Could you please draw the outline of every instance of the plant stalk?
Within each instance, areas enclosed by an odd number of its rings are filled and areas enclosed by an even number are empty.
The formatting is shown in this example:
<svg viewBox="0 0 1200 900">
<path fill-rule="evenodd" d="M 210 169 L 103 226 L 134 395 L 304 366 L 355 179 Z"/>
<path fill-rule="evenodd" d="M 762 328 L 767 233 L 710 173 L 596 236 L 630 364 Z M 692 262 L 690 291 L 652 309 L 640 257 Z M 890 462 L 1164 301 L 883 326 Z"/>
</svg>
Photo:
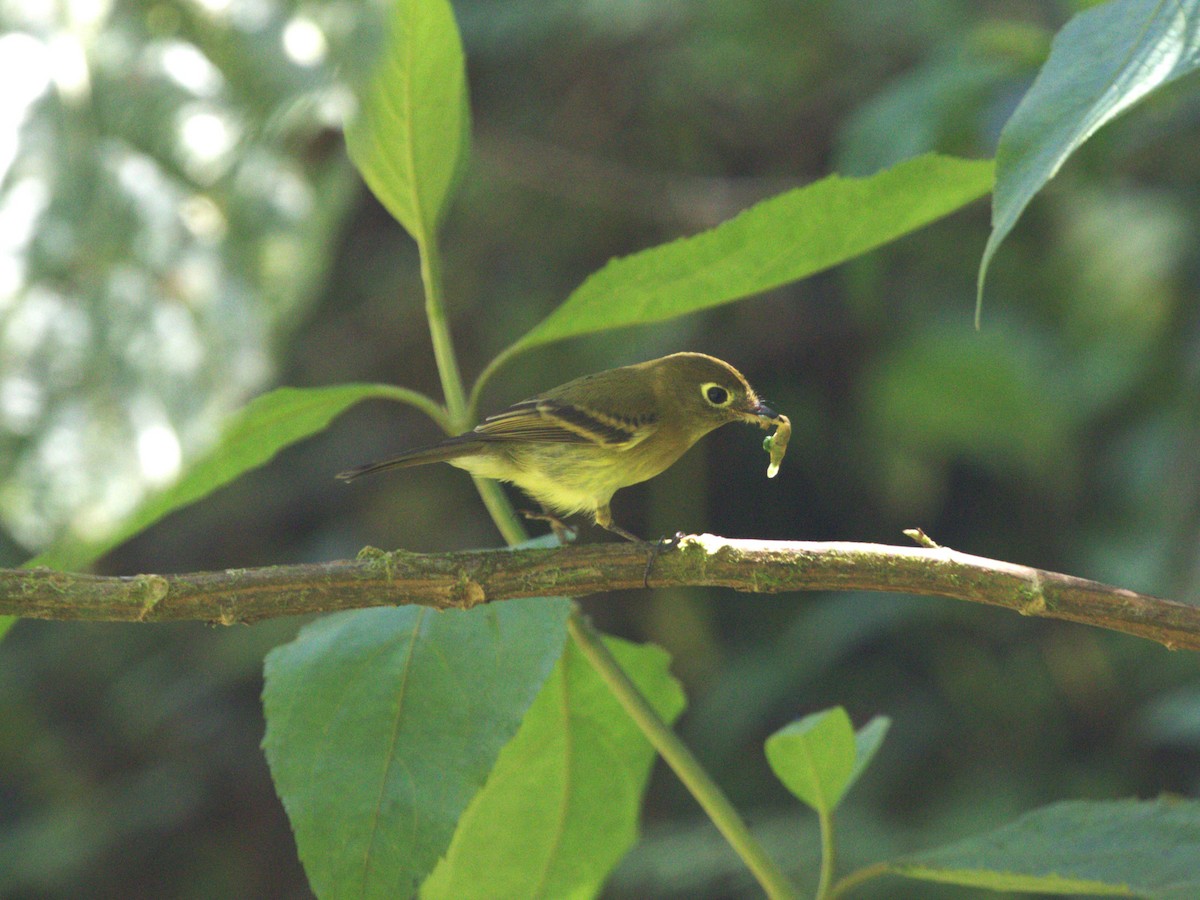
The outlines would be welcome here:
<svg viewBox="0 0 1200 900">
<path fill-rule="evenodd" d="M 446 408 L 427 395 L 410 389 L 393 385 L 385 385 L 384 387 L 393 400 L 410 405 L 426 415 L 447 433 L 453 433 L 453 426 L 449 418 Z"/>
<path fill-rule="evenodd" d="M 699 803 L 772 900 L 791 900 L 799 897 L 799 893 L 754 837 L 733 806 L 688 748 L 663 720 L 628 676 L 605 645 L 600 635 L 577 608 L 568 619 L 569 634 L 630 716 Z"/>
<path fill-rule="evenodd" d="M 836 900 L 863 883 L 889 874 L 889 869 L 886 863 L 880 862 L 863 868 L 849 874 L 836 883 L 828 893 L 827 900 Z"/>
<path fill-rule="evenodd" d="M 479 375 L 472 388 L 467 406 L 469 414 L 474 417 L 483 388 L 490 379 L 494 372 L 498 370 L 514 353 L 515 349 L 518 345 L 513 344 L 506 348 L 488 363 Z"/>
<path fill-rule="evenodd" d="M 441 264 L 440 253 L 435 237 L 420 243 L 421 274 L 425 289 L 425 306 L 435 358 L 444 395 L 446 415 L 440 420 L 450 434 L 462 433 L 470 427 L 472 414 L 468 406 L 449 328 L 442 290 Z M 496 482 L 476 477 L 474 481 L 478 492 L 494 522 L 507 543 L 514 545 L 529 539 L 525 529 L 517 518 L 511 505 Z"/>
<path fill-rule="evenodd" d="M 466 399 L 460 372 L 450 334 L 443 296 L 440 253 L 435 236 L 431 234 L 426 240 L 419 243 L 422 280 L 425 288 L 425 308 L 434 352 L 452 433 L 460 433 L 470 427 Z"/>
<path fill-rule="evenodd" d="M 827 809 L 819 809 L 818 816 L 821 845 L 821 859 L 819 880 L 816 895 L 816 900 L 829 900 L 835 864 L 835 841 L 832 816 L 832 812 Z"/>
<path fill-rule="evenodd" d="M 523 543 L 529 539 L 528 533 L 517 515 L 499 483 L 493 480 L 474 476 L 475 486 L 495 524 L 506 542 L 511 546 Z"/>
</svg>

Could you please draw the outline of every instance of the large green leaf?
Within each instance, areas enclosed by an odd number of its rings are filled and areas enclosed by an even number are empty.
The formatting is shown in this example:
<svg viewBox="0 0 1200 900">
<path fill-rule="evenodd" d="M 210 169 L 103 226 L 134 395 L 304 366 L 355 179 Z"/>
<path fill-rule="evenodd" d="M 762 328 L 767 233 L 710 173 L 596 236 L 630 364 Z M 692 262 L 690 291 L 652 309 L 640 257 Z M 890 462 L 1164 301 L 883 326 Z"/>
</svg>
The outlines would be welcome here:
<svg viewBox="0 0 1200 900">
<path fill-rule="evenodd" d="M 635 841 L 642 797 L 655 752 L 580 652 L 570 643 L 513 741 L 503 750 L 484 790 L 478 794 L 463 816 L 448 853 L 421 889 L 423 900 L 488 900 L 495 897 L 562 898 L 595 896 L 613 867 Z M 669 659 L 661 649 L 606 639 L 614 655 L 661 716 L 671 722 L 684 707 L 683 693 L 668 672 Z"/>
<path fill-rule="evenodd" d="M 1034 195 L 1055 175 L 1069 156 L 1103 125 L 1131 107 L 1155 89 L 1195 70 L 1200 62 L 1200 0 L 1112 0 L 1076 16 L 1058 33 L 1045 66 L 1002 132 L 996 156 L 996 182 L 993 203 L 993 228 L 982 257 L 978 279 L 979 298 L 991 258 Z"/>
<path fill-rule="evenodd" d="M 430 241 L 447 206 L 466 155 L 470 129 L 464 56 L 452 9 L 448 0 L 393 0 L 385 39 L 374 68 L 356 91 L 359 107 L 344 131 L 351 159 L 376 197 L 420 244 Z"/>
<path fill-rule="evenodd" d="M 424 408 L 428 400 L 402 388 L 371 384 L 351 384 L 332 387 L 302 389 L 281 388 L 254 399 L 230 423 L 218 443 L 206 454 L 191 464 L 178 482 L 151 498 L 116 531 L 101 541 L 64 540 L 33 559 L 27 565 L 69 570 L 85 566 L 173 511 L 195 502 L 243 474 L 268 462 L 282 449 L 324 429 L 332 419 L 357 402 L 371 398 L 387 398 L 413 402 Z"/>
<path fill-rule="evenodd" d="M 497 358 L 488 371 L 516 353 L 557 340 L 613 328 L 660 321 L 723 304 L 774 288 L 853 258 L 942 217 L 989 192 L 992 182 L 992 163 L 927 154 L 863 179 L 833 176 L 762 202 L 708 231 L 614 260 L 590 276 L 551 314 Z"/>
<path fill-rule="evenodd" d="M 1064 802 L 1034 811 L 993 832 L 889 863 L 890 872 L 912 878 L 999 890 L 1065 894 L 1110 895 L 1175 900 L 1200 897 L 1200 801 L 1165 799 L 1150 801 Z"/>
<path fill-rule="evenodd" d="M 438 611 L 414 607 L 370 609 L 332 615 L 306 627 L 295 641 L 271 652 L 266 660 L 264 701 L 267 723 L 264 747 L 278 793 L 284 803 L 311 886 L 320 898 L 410 897 L 448 847 L 460 815 L 484 783 L 502 748 L 512 737 L 562 651 L 569 601 L 534 599 L 500 603 L 467 611 Z"/>
</svg>

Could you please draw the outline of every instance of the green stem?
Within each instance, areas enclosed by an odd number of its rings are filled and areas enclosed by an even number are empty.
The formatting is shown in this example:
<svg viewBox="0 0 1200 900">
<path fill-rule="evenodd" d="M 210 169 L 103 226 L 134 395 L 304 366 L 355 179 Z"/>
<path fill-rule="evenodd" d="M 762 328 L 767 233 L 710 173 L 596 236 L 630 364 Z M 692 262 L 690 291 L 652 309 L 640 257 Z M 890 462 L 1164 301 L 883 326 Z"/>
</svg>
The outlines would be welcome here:
<svg viewBox="0 0 1200 900">
<path fill-rule="evenodd" d="M 470 425 L 464 389 L 451 338 L 443 300 L 440 252 L 434 236 L 420 243 L 421 272 L 425 290 L 425 306 L 436 363 L 441 381 L 452 433 L 464 432 Z"/>
<path fill-rule="evenodd" d="M 499 531 L 509 545 L 516 545 L 528 540 L 529 536 L 499 484 L 495 481 L 490 479 L 475 477 L 474 481 L 478 492 Z"/>
<path fill-rule="evenodd" d="M 461 433 L 471 426 L 472 415 L 467 403 L 451 337 L 442 294 L 441 261 L 436 239 L 431 239 L 420 243 L 421 271 L 425 288 L 426 310 L 434 353 L 446 403 L 445 410 L 440 417 L 434 417 L 452 434 Z M 518 544 L 526 540 L 528 536 L 498 484 L 488 479 L 474 478 L 476 488 L 498 529 L 509 544 Z"/>
<path fill-rule="evenodd" d="M 886 863 L 876 863 L 853 872 L 842 879 L 829 891 L 828 900 L 836 900 L 849 891 L 868 881 L 887 875 L 890 872 Z"/>
<path fill-rule="evenodd" d="M 380 395 L 410 405 L 429 416 L 438 426 L 448 433 L 453 434 L 454 430 L 446 409 L 432 398 L 422 393 L 403 387 L 391 385 L 379 385 Z"/>
<path fill-rule="evenodd" d="M 662 719 L 627 675 L 605 645 L 600 635 L 576 608 L 568 621 L 568 630 L 572 638 L 633 720 L 699 803 L 772 900 L 799 897 L 799 893 L 753 836 L 733 806 L 687 747 Z"/>
<path fill-rule="evenodd" d="M 821 844 L 821 858 L 820 875 L 816 895 L 816 900 L 828 900 L 835 864 L 835 845 L 832 812 L 826 809 L 820 809 L 818 815 Z"/>
<path fill-rule="evenodd" d="M 514 354 L 520 344 L 513 344 L 506 348 L 488 363 L 476 380 L 472 388 L 467 405 L 467 408 L 471 418 L 475 418 L 479 399 L 483 388 L 493 375 Z"/>
</svg>

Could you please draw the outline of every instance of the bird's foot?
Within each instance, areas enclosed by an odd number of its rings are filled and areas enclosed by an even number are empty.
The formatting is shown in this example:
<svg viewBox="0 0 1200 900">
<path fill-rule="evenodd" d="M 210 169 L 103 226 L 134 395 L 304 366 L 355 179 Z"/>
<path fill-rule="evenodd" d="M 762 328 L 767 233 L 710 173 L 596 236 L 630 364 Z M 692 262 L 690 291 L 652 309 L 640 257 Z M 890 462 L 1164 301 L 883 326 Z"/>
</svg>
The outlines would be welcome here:
<svg viewBox="0 0 1200 900">
<path fill-rule="evenodd" d="M 678 531 L 671 535 L 662 537 L 653 545 L 644 571 L 643 588 L 649 588 L 649 578 L 655 562 L 664 550 L 677 548 L 684 536 L 683 532 Z"/>
<path fill-rule="evenodd" d="M 560 544 L 564 545 L 575 539 L 578 533 L 577 528 L 568 525 L 560 519 L 547 511 L 537 512 L 529 510 L 520 510 L 521 515 L 526 519 L 533 521 L 542 521 L 548 523 Z"/>
</svg>

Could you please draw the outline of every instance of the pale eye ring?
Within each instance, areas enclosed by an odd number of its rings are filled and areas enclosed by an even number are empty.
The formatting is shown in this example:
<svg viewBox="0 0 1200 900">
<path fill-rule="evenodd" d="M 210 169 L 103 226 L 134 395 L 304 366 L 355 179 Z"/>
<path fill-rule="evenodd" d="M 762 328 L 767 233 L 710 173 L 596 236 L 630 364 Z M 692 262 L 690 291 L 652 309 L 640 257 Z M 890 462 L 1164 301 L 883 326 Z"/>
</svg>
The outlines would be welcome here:
<svg viewBox="0 0 1200 900">
<path fill-rule="evenodd" d="M 734 400 L 734 395 L 730 390 L 719 384 L 712 382 L 701 385 L 701 392 L 702 396 L 707 403 L 714 407 L 721 408 L 728 406 Z"/>
</svg>

